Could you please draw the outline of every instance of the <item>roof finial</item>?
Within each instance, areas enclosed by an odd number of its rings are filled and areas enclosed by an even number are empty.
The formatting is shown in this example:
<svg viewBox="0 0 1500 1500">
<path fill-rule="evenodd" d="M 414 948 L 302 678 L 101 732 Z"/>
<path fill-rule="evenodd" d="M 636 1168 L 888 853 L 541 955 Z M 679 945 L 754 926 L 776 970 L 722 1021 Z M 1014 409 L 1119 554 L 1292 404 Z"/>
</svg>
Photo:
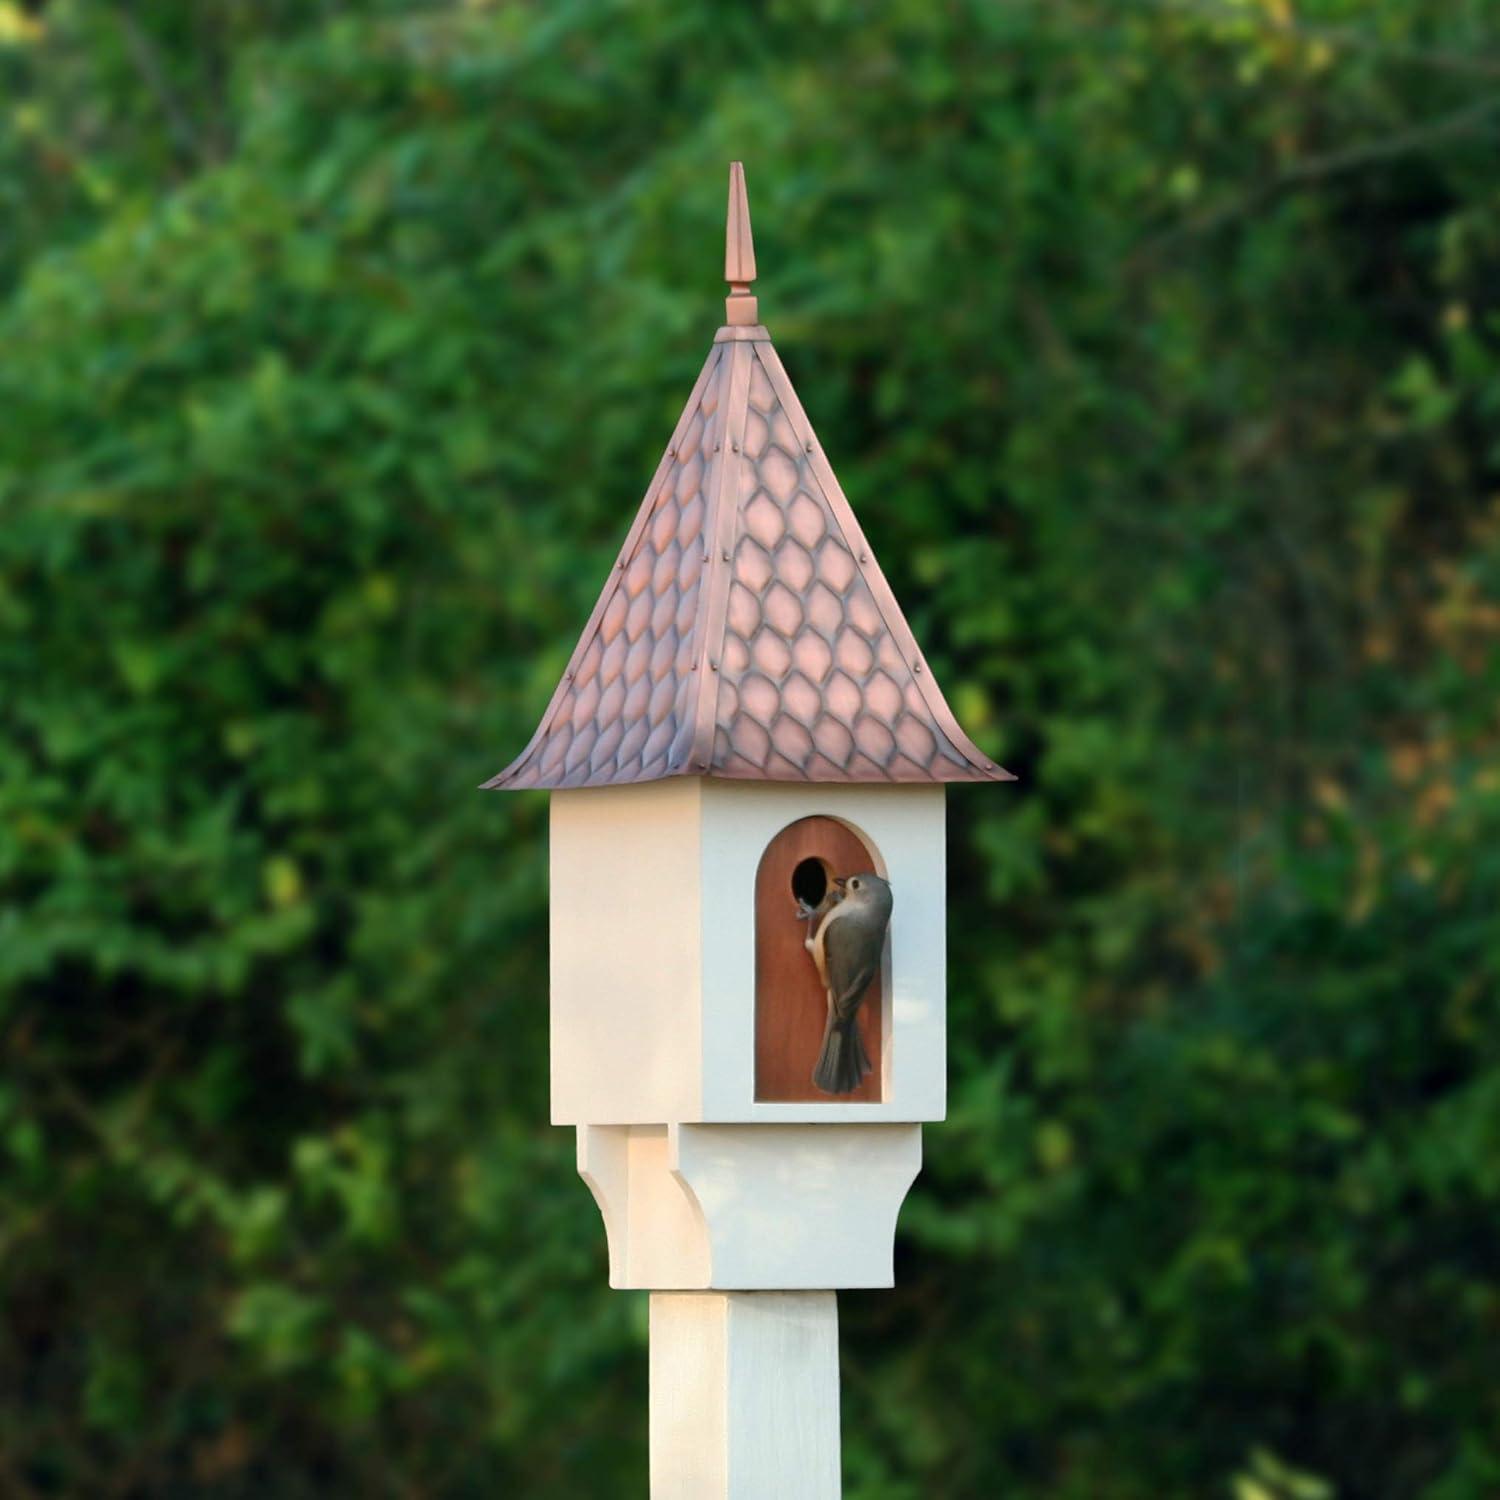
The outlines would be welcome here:
<svg viewBox="0 0 1500 1500">
<path fill-rule="evenodd" d="M 730 326 L 752 326 L 758 323 L 758 300 L 750 291 L 750 285 L 757 277 L 743 163 L 734 160 L 730 166 L 726 235 L 725 278 L 731 286 L 726 302 L 726 320 Z"/>
</svg>

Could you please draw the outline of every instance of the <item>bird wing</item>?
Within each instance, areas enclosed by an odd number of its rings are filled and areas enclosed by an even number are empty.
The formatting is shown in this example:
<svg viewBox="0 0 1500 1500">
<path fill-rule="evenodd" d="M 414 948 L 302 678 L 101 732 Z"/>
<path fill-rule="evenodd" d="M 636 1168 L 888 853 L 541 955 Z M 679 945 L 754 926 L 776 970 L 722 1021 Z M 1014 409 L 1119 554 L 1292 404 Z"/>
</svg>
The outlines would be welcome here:
<svg viewBox="0 0 1500 1500">
<path fill-rule="evenodd" d="M 863 919 L 853 912 L 846 912 L 839 919 L 825 921 L 822 938 L 827 975 L 827 984 L 835 1010 L 842 1019 L 853 1014 L 878 971 L 886 924 Z"/>
<path fill-rule="evenodd" d="M 832 909 L 819 919 L 815 913 L 810 923 L 816 928 L 811 939 L 806 945 L 812 957 L 821 983 L 826 990 L 828 986 L 825 951 L 825 939 L 829 919 L 832 914 Z"/>
</svg>

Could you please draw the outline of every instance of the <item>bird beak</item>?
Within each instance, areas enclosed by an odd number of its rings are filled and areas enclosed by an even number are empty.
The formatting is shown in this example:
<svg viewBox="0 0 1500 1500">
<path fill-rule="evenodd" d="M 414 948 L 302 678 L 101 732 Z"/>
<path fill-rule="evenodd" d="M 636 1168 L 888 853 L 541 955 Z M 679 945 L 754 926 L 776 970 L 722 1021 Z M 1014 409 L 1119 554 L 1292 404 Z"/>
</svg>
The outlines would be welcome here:
<svg viewBox="0 0 1500 1500">
<path fill-rule="evenodd" d="M 841 891 L 845 890 L 846 882 L 846 877 L 834 877 L 834 885 Z"/>
</svg>

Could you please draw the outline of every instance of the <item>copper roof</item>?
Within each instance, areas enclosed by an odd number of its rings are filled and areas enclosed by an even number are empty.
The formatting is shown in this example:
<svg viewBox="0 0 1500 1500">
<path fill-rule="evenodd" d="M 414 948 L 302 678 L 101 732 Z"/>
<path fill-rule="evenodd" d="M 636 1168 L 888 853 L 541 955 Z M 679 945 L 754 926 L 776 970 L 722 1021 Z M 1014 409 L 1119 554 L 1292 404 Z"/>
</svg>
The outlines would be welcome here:
<svg viewBox="0 0 1500 1500">
<path fill-rule="evenodd" d="M 645 782 L 682 774 L 793 782 L 919 783 L 1013 779 L 964 736 L 926 664 L 757 314 L 749 289 L 755 270 L 742 172 L 732 166 L 726 260 L 728 326 L 721 328 L 578 645 L 530 743 L 510 766 L 484 785 L 491 788 L 565 788 Z"/>
</svg>

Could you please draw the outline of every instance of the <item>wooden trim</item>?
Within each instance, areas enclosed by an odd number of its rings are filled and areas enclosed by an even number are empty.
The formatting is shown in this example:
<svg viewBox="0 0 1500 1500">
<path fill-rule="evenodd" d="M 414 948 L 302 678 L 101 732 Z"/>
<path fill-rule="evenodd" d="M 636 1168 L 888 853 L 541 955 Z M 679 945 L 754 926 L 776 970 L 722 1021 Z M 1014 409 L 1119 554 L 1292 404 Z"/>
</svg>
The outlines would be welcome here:
<svg viewBox="0 0 1500 1500">
<path fill-rule="evenodd" d="M 712 765 L 717 721 L 715 710 L 719 689 L 719 657 L 723 649 L 729 592 L 732 579 L 731 557 L 738 511 L 737 490 L 749 397 L 752 348 L 742 344 L 730 344 L 723 353 L 728 366 L 722 401 L 720 448 L 704 525 L 704 541 L 709 554 L 698 618 L 702 634 L 693 645 L 699 678 L 693 693 L 692 738 L 684 773 L 706 773 Z"/>
</svg>

